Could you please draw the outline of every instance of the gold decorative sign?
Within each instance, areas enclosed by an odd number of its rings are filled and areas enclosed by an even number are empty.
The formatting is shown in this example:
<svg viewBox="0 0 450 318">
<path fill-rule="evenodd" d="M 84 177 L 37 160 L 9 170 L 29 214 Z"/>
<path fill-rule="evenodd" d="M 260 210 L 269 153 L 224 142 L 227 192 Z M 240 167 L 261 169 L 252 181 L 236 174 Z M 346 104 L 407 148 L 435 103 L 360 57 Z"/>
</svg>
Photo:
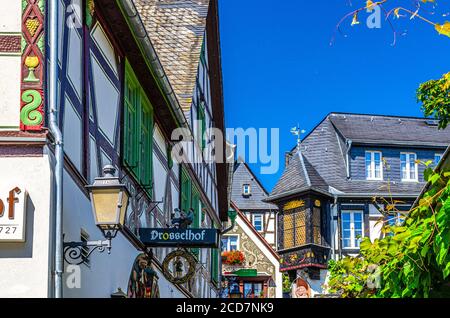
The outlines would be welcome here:
<svg viewBox="0 0 450 318">
<path fill-rule="evenodd" d="M 26 204 L 27 192 L 16 186 L 5 187 L 0 185 L 0 195 L 7 194 L 4 198 L 0 196 L 0 242 L 25 242 L 26 224 Z"/>
<path fill-rule="evenodd" d="M 283 210 L 290 210 L 301 207 L 305 206 L 305 201 L 303 200 L 294 200 L 289 202 L 284 205 Z"/>
<path fill-rule="evenodd" d="M 319 200 L 315 200 L 314 205 L 317 207 L 321 207 L 321 201 Z"/>
<path fill-rule="evenodd" d="M 163 273 L 167 280 L 168 280 L 172 283 L 180 285 L 186 283 L 194 276 L 196 267 L 196 262 L 193 256 L 189 253 L 183 250 L 176 250 L 176 251 L 169 253 L 164 260 L 162 265 L 163 269 Z"/>
</svg>

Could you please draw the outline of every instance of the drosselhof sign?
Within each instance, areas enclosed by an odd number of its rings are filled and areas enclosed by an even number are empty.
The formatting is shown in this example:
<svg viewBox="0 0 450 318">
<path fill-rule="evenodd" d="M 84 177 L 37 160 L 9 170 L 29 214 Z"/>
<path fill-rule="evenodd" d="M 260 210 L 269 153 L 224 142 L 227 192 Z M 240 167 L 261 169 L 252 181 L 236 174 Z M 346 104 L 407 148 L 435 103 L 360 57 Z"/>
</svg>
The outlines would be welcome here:
<svg viewBox="0 0 450 318">
<path fill-rule="evenodd" d="M 141 228 L 139 231 L 140 240 L 148 247 L 187 247 L 210 248 L 218 248 L 218 243 L 219 233 L 217 229 L 187 229 L 165 228 Z"/>
</svg>

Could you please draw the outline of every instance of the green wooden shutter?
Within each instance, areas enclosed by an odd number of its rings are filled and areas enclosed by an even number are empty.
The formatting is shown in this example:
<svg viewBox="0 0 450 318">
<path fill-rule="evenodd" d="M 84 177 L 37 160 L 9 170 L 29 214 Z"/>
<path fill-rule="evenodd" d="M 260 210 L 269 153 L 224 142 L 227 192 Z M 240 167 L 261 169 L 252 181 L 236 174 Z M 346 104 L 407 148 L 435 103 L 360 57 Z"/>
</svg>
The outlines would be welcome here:
<svg viewBox="0 0 450 318">
<path fill-rule="evenodd" d="M 188 212 L 191 207 L 191 181 L 187 173 L 183 167 L 181 174 L 181 209 L 185 211 L 186 212 Z"/>
<path fill-rule="evenodd" d="M 139 174 L 138 169 L 138 159 L 139 143 L 138 132 L 139 110 L 139 91 L 137 82 L 134 74 L 129 64 L 126 62 L 125 81 L 124 112 L 123 156 L 123 162 L 137 178 Z"/>
<path fill-rule="evenodd" d="M 211 249 L 211 280 L 217 283 L 219 279 L 219 258 L 218 260 L 219 254 L 219 249 Z"/>
<path fill-rule="evenodd" d="M 205 136 L 206 128 L 206 122 L 205 107 L 203 102 L 199 104 L 198 110 L 198 114 L 197 119 L 199 123 L 198 132 L 199 130 L 199 136 L 200 140 L 199 141 L 202 151 L 205 149 L 206 145 L 206 140 Z"/>
<path fill-rule="evenodd" d="M 152 109 L 150 103 L 142 91 L 141 98 L 141 107 L 140 138 L 140 163 L 139 167 L 140 171 L 140 181 L 148 193 L 151 194 L 152 180 L 152 165 L 153 151 L 152 153 L 153 138 L 152 134 L 153 130 L 153 116 Z"/>
<path fill-rule="evenodd" d="M 125 68 L 124 121 L 123 142 L 123 163 L 130 171 L 151 197 L 152 192 L 151 190 L 153 178 L 152 172 L 153 156 L 153 109 L 133 70 L 127 60 Z"/>
</svg>

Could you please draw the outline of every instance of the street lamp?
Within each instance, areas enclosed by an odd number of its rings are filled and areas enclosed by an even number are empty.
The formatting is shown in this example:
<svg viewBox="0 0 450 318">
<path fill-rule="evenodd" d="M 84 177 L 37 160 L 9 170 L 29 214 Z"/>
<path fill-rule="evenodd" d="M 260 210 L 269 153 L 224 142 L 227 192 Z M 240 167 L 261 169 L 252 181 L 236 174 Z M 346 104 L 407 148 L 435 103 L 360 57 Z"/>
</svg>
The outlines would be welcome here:
<svg viewBox="0 0 450 318">
<path fill-rule="evenodd" d="M 114 238 L 119 230 L 124 226 L 126 212 L 130 195 L 125 185 L 119 182 L 119 178 L 115 176 L 116 169 L 113 166 L 109 165 L 103 168 L 103 177 L 97 177 L 92 185 L 86 187 L 90 194 L 93 215 L 96 225 L 102 232 L 105 238 Z"/>
<path fill-rule="evenodd" d="M 69 242 L 64 242 L 64 257 L 67 262 L 71 264 L 78 265 L 87 261 L 92 253 L 97 249 L 100 252 L 107 250 L 109 254 L 112 247 L 111 240 L 116 237 L 118 231 L 122 229 L 124 225 L 126 212 L 130 195 L 125 185 L 120 183 L 119 178 L 115 176 L 116 169 L 112 165 L 108 165 L 103 168 L 103 176 L 95 178 L 94 184 L 85 187 L 89 192 L 91 201 L 92 211 L 96 226 L 102 231 L 103 235 L 106 239 L 105 241 Z"/>
</svg>

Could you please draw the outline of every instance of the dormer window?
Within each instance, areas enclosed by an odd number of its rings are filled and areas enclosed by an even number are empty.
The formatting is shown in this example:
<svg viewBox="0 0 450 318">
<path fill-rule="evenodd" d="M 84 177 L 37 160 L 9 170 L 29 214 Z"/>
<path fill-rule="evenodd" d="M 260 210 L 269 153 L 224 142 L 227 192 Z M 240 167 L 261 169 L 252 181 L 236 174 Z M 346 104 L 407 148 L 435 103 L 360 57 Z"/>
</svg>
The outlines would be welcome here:
<svg viewBox="0 0 450 318">
<path fill-rule="evenodd" d="M 250 184 L 244 184 L 242 190 L 243 197 L 244 196 L 250 196 L 251 194 L 251 188 Z"/>
<path fill-rule="evenodd" d="M 369 180 L 383 180 L 382 158 L 382 153 L 379 151 L 366 151 L 365 159 L 366 163 L 366 179 Z"/>
<path fill-rule="evenodd" d="M 402 181 L 418 181 L 418 172 L 417 155 L 414 153 L 401 153 L 400 160 L 401 158 L 401 171 Z"/>
</svg>

